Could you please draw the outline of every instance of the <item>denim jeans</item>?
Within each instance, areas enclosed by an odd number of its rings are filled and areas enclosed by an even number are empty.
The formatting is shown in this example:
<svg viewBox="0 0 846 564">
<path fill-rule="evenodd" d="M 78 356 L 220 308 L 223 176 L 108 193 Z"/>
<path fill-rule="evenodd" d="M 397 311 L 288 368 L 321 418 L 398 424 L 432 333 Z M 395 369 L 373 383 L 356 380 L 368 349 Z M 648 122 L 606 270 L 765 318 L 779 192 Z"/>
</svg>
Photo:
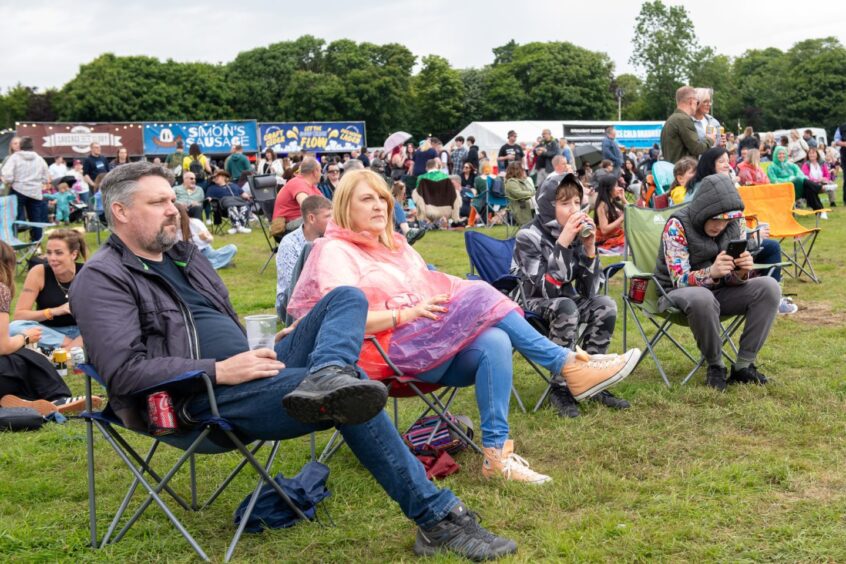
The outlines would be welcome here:
<svg viewBox="0 0 846 564">
<path fill-rule="evenodd" d="M 9 328 L 9 333 L 10 337 L 20 334 L 27 329 L 35 327 L 40 328 L 42 332 L 39 344 L 49 348 L 58 348 L 63 346 L 64 339 L 68 338 L 72 340 L 80 336 L 80 331 L 78 326 L 74 325 L 62 327 L 48 327 L 35 321 L 21 320 L 11 321 Z"/>
<path fill-rule="evenodd" d="M 282 398 L 295 389 L 308 374 L 327 366 L 344 366 L 356 363 L 362 345 L 368 305 L 363 293 L 352 287 L 339 287 L 330 292 L 300 322 L 294 331 L 276 345 L 277 358 L 287 365 L 278 375 L 231 386 L 216 386 L 215 396 L 221 415 L 234 425 L 239 434 L 248 440 L 272 440 L 293 438 L 331 427 L 328 423 L 324 425 L 304 424 L 288 416 L 282 405 Z M 382 412 L 363 424 L 338 426 L 340 432 L 352 451 L 407 516 L 421 526 L 429 527 L 442 519 L 459 502 L 450 490 L 437 488 L 426 478 L 425 470 L 403 442 L 386 412 Z M 211 417 L 207 397 L 198 394 L 189 404 L 188 411 L 194 419 Z"/>
<path fill-rule="evenodd" d="M 38 223 L 46 223 L 48 218 L 48 207 L 46 201 L 29 197 L 12 190 L 12 194 L 16 196 L 18 204 L 17 217 L 19 221 L 26 221 Z M 30 233 L 30 240 L 34 242 L 40 240 L 43 232 L 41 228 L 32 227 Z"/>
<path fill-rule="evenodd" d="M 475 384 L 476 398 L 480 414 L 483 446 L 501 448 L 509 436 L 508 414 L 513 375 L 512 348 L 516 350 L 534 362 L 548 369 L 555 374 L 560 373 L 569 353 L 568 349 L 556 345 L 540 334 L 517 312 L 511 312 L 495 326 L 484 330 L 470 345 L 442 364 L 416 376 L 421 380 L 446 386 L 466 387 Z"/>
<path fill-rule="evenodd" d="M 755 257 L 754 262 L 760 264 L 775 264 L 781 262 L 781 248 L 779 242 L 773 239 L 765 239 L 761 241 L 761 250 Z M 774 268 L 771 277 L 778 281 L 781 280 L 781 268 Z"/>
<path fill-rule="evenodd" d="M 209 246 L 201 249 L 201 253 L 207 258 L 215 269 L 220 269 L 229 265 L 237 252 L 237 247 L 233 244 L 228 244 L 217 249 L 214 249 Z"/>
</svg>

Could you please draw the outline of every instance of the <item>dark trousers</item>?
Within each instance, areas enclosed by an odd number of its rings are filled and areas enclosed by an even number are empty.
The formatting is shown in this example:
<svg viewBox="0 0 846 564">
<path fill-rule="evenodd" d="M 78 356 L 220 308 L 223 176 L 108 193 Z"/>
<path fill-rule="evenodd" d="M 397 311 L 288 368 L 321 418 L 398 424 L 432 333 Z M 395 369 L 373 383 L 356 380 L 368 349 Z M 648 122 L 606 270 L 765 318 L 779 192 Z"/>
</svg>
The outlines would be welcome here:
<svg viewBox="0 0 846 564">
<path fill-rule="evenodd" d="M 72 396 L 71 392 L 66 383 L 51 366 L 43 366 L 46 362 L 43 356 L 39 359 L 40 354 L 27 349 L 22 349 L 8 355 L 0 356 L 0 397 L 11 394 L 30 401 L 41 399 L 51 401 Z"/>
<path fill-rule="evenodd" d="M 38 200 L 19 193 L 13 189 L 12 192 L 16 197 L 18 202 L 17 217 L 17 221 L 22 221 L 39 222 L 43 223 L 47 221 L 48 209 L 46 200 Z M 42 237 L 42 229 L 32 227 L 30 241 L 39 241 Z"/>
</svg>

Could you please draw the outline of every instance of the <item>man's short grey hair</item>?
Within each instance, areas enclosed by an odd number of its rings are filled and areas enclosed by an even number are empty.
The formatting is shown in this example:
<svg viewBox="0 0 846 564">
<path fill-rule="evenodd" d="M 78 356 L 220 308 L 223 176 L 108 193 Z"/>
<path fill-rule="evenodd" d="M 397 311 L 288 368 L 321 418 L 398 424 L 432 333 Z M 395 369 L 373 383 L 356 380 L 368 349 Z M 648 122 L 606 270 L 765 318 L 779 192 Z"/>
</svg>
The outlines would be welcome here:
<svg viewBox="0 0 846 564">
<path fill-rule="evenodd" d="M 452 182 L 458 182 L 460 186 L 462 179 L 460 175 L 453 174 L 448 177 Z"/>
<path fill-rule="evenodd" d="M 104 213 L 109 226 L 113 228 L 114 224 L 111 212 L 112 203 L 118 202 L 126 206 L 131 205 L 134 194 L 138 187 L 138 182 L 142 177 L 155 176 L 163 178 L 172 186 L 174 181 L 174 177 L 171 171 L 161 165 L 154 164 L 150 162 L 139 161 L 117 167 L 105 175 L 100 185 Z"/>
<path fill-rule="evenodd" d="M 320 168 L 319 164 L 316 159 L 309 157 L 304 158 L 300 165 L 299 169 L 300 175 L 307 175 L 312 173 Z"/>
<path fill-rule="evenodd" d="M 555 156 L 554 156 L 552 160 L 552 163 L 553 167 L 556 167 L 567 162 L 565 157 L 563 155 L 559 154 Z"/>
<path fill-rule="evenodd" d="M 351 159 L 344 164 L 343 167 L 344 172 L 348 172 L 352 170 L 365 169 L 364 164 L 361 160 L 357 159 Z"/>
<path fill-rule="evenodd" d="M 696 96 L 696 92 L 694 88 L 686 85 L 677 89 L 675 98 L 677 105 L 684 103 L 688 99 Z"/>
</svg>

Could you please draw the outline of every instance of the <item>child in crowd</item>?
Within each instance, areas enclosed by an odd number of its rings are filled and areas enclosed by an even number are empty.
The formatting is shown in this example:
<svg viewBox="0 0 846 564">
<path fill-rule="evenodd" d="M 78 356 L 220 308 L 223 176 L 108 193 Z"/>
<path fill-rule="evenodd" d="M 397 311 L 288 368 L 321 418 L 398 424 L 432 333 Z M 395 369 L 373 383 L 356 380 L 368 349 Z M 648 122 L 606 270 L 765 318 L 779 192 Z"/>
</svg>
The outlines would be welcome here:
<svg viewBox="0 0 846 564">
<path fill-rule="evenodd" d="M 51 194 L 43 194 L 44 199 L 55 201 L 55 222 L 68 224 L 70 220 L 70 208 L 72 203 L 77 201 L 77 196 L 74 192 L 70 191 L 70 187 L 67 182 L 63 181 L 57 185 L 58 192 Z"/>
<path fill-rule="evenodd" d="M 613 175 L 605 175 L 598 181 L 596 205 L 594 211 L 594 220 L 597 226 L 596 237 L 596 245 L 601 252 L 612 253 L 622 253 L 625 240 L 623 224 L 624 218 L 624 210 L 627 203 L 625 197 L 625 190 L 617 181 Z"/>
<path fill-rule="evenodd" d="M 697 164 L 697 160 L 692 157 L 685 157 L 676 162 L 673 172 L 674 180 L 670 189 L 670 197 L 672 205 L 678 205 L 684 202 L 687 193 L 686 186 L 689 180 L 694 176 Z"/>
</svg>

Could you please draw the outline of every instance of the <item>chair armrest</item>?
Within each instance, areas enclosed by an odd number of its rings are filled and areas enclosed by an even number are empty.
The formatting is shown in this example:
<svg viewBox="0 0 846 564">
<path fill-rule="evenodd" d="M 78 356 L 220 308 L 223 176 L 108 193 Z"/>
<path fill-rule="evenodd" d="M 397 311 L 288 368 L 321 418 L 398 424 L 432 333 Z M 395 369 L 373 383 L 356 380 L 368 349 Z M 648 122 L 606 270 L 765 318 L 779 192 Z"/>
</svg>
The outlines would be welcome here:
<svg viewBox="0 0 846 564">
<path fill-rule="evenodd" d="M 832 211 L 827 208 L 823 208 L 818 210 L 812 210 L 794 209 L 793 212 L 795 215 L 804 216 L 809 216 L 818 215 L 822 213 L 826 213 Z"/>
</svg>

